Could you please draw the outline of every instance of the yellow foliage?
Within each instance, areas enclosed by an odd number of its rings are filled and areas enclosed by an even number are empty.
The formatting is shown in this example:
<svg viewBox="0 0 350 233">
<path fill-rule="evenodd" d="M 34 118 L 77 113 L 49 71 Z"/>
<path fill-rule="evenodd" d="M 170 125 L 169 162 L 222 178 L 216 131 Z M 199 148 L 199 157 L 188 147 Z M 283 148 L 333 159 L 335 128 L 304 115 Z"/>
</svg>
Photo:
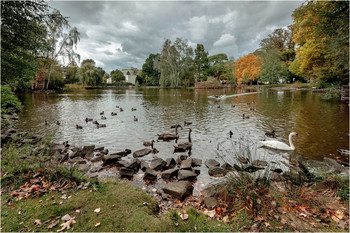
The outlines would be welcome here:
<svg viewBox="0 0 350 233">
<path fill-rule="evenodd" d="M 247 76 L 247 81 L 250 81 L 257 80 L 259 75 L 261 71 L 261 63 L 258 58 L 258 57 L 253 54 L 249 54 L 237 60 L 235 64 L 235 76 L 237 80 L 237 84 L 241 84 L 245 76 L 246 78 Z"/>
</svg>

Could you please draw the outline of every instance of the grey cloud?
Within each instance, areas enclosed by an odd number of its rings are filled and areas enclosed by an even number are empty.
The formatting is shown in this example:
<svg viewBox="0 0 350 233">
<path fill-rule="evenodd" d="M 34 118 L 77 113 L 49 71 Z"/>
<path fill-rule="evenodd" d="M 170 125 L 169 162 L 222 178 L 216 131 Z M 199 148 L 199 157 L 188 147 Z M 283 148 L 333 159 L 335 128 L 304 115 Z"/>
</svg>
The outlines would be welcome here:
<svg viewBox="0 0 350 233">
<path fill-rule="evenodd" d="M 78 51 L 83 59 L 92 58 L 108 72 L 117 68 L 121 69 L 130 66 L 140 68 L 150 53 L 159 53 L 165 38 L 174 41 L 178 36 L 187 39 L 191 42 L 203 44 L 210 55 L 218 53 L 225 53 L 236 58 L 255 51 L 259 46 L 260 40 L 264 38 L 276 28 L 286 26 L 292 23 L 291 15 L 294 9 L 299 6 L 302 2 L 285 2 L 279 1 L 267 2 L 156 2 L 49 2 L 53 7 L 59 9 L 64 16 L 69 16 L 70 25 L 77 27 L 81 34 L 81 39 L 78 45 Z"/>
</svg>

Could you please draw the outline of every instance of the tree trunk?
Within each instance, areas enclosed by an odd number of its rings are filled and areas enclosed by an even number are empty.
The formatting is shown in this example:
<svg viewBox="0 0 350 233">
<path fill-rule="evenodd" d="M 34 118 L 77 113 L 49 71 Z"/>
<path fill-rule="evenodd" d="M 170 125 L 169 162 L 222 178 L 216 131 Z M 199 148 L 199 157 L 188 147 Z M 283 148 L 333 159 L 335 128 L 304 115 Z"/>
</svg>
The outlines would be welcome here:
<svg viewBox="0 0 350 233">
<path fill-rule="evenodd" d="M 48 91 L 51 76 L 52 69 L 52 65 L 53 65 L 51 61 L 50 69 L 48 77 L 48 81 L 46 87 L 46 88 Z"/>
</svg>

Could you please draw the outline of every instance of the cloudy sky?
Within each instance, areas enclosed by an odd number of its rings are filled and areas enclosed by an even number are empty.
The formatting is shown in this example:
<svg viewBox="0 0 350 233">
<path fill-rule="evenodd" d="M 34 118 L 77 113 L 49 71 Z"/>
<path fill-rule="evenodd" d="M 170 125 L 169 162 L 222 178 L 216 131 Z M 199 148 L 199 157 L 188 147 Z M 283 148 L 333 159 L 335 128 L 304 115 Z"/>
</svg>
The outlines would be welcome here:
<svg viewBox="0 0 350 233">
<path fill-rule="evenodd" d="M 59 10 L 65 16 L 69 17 L 71 26 L 76 26 L 81 34 L 77 52 L 81 55 L 81 60 L 91 58 L 96 61 L 96 65 L 101 67 L 108 73 L 116 68 L 121 69 L 132 66 L 140 69 L 150 53 L 159 53 L 166 38 L 174 41 L 177 36 L 188 40 L 190 45 L 195 47 L 197 43 L 203 44 L 210 56 L 219 53 L 225 53 L 229 56 L 233 56 L 235 59 L 255 51 L 259 46 L 260 41 L 275 29 L 292 24 L 291 13 L 303 2 L 295 1 L 232 1 L 221 2 L 205 1 L 186 2 L 144 1 L 140 2 L 103 1 L 55 1 L 48 4 Z"/>
</svg>

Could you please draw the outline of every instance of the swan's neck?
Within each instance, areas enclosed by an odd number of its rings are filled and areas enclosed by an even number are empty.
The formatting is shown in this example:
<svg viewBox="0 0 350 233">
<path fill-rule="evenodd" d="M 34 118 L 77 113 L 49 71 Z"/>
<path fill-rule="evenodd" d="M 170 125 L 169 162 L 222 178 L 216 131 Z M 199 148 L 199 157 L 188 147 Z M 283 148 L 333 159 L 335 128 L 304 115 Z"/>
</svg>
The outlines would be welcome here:
<svg viewBox="0 0 350 233">
<path fill-rule="evenodd" d="M 191 131 L 189 131 L 189 136 L 188 139 L 190 143 L 191 141 Z"/>
<path fill-rule="evenodd" d="M 291 149 L 293 149 L 294 151 L 295 147 L 292 141 L 292 134 L 290 134 L 289 137 L 289 142 Z"/>
</svg>

